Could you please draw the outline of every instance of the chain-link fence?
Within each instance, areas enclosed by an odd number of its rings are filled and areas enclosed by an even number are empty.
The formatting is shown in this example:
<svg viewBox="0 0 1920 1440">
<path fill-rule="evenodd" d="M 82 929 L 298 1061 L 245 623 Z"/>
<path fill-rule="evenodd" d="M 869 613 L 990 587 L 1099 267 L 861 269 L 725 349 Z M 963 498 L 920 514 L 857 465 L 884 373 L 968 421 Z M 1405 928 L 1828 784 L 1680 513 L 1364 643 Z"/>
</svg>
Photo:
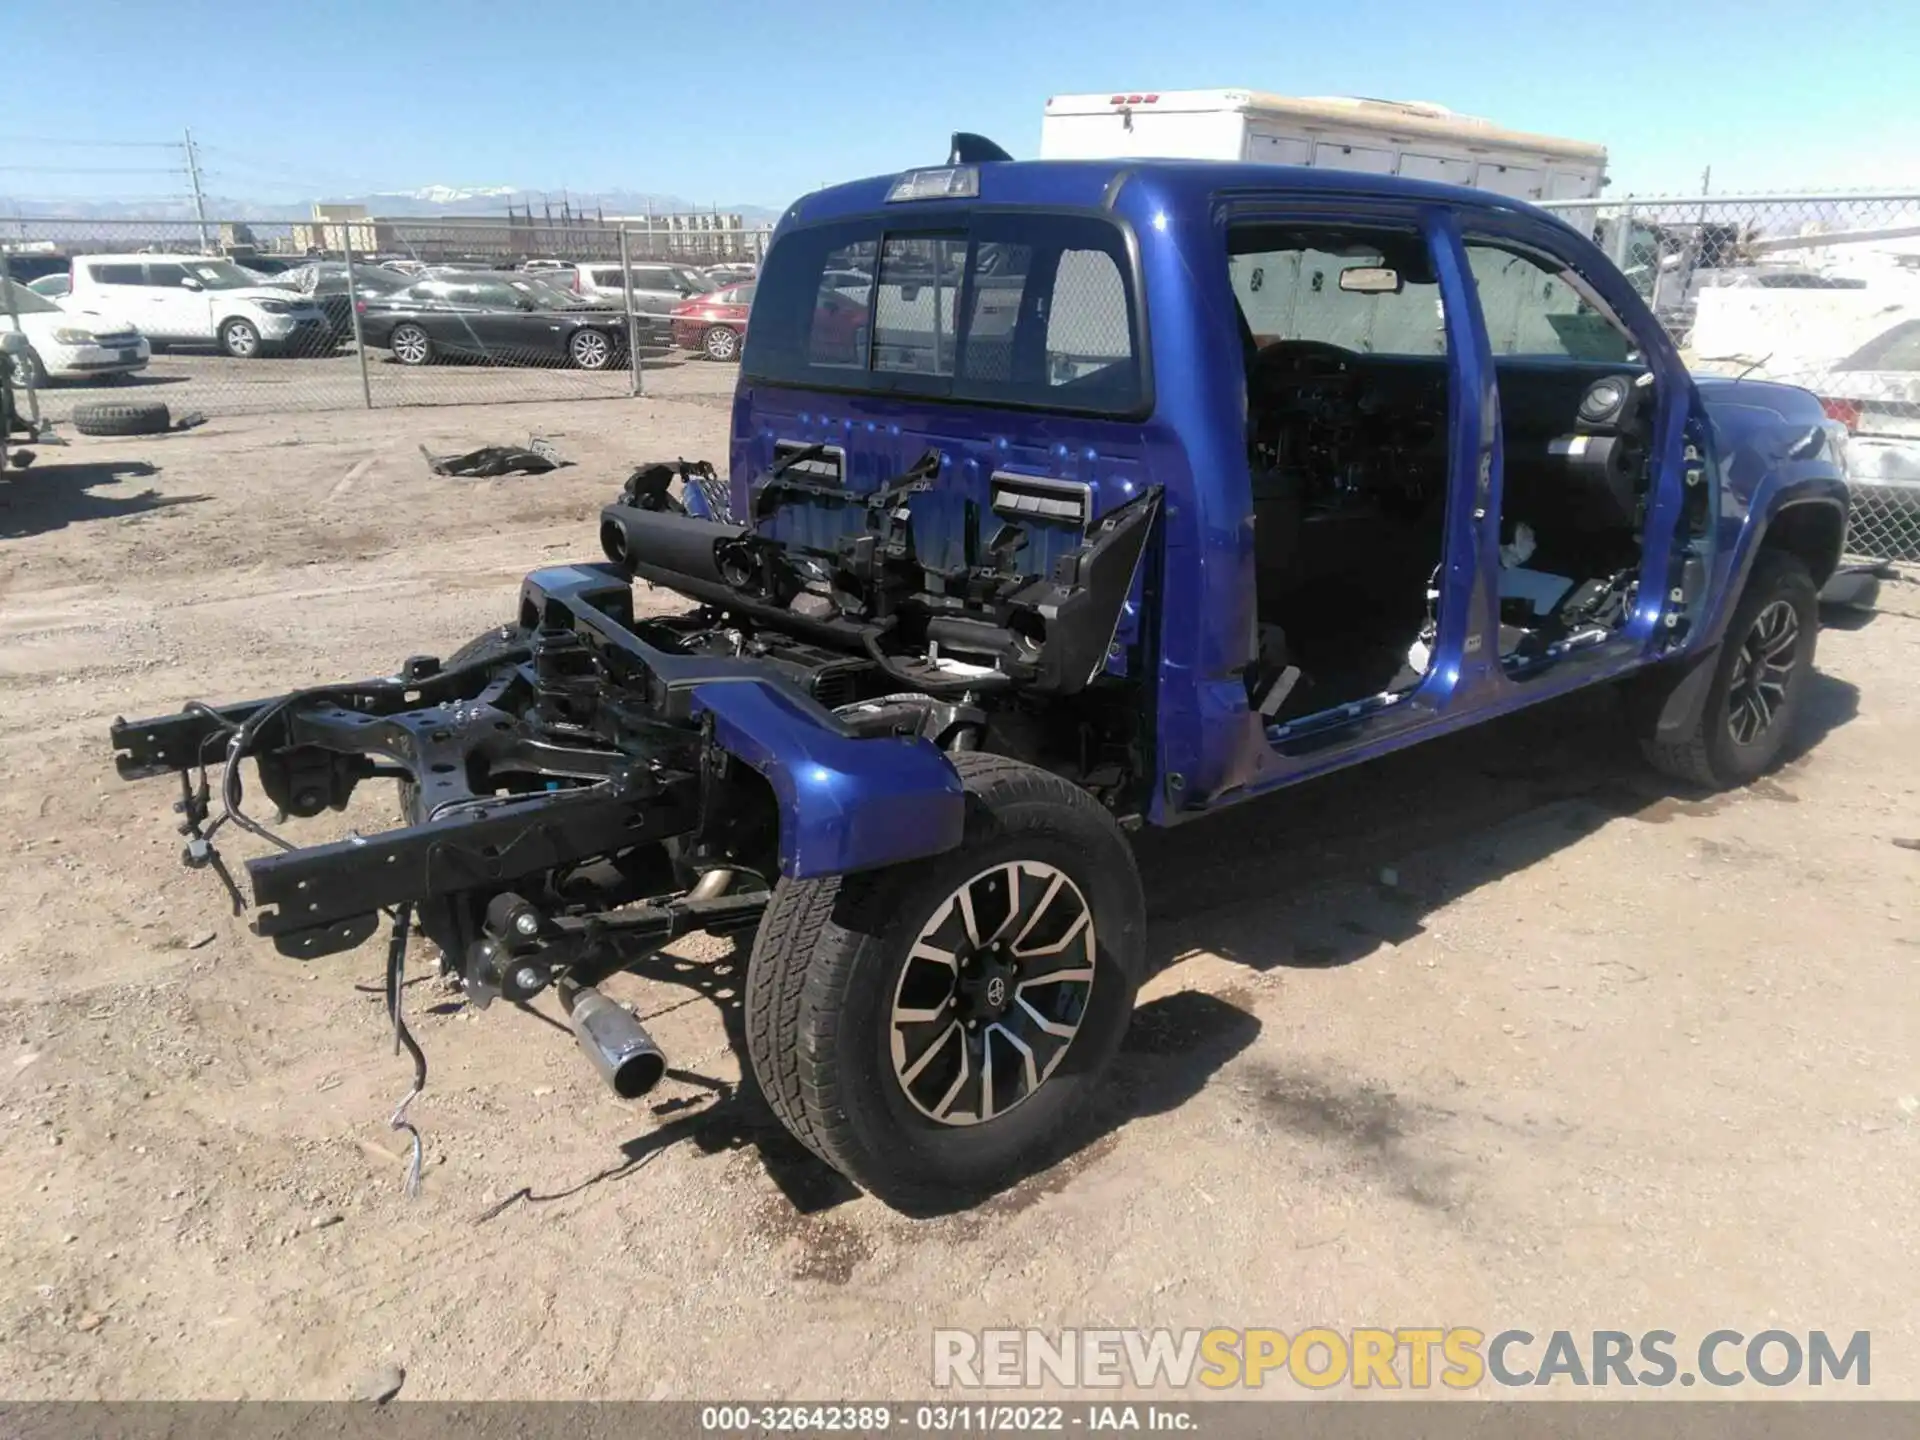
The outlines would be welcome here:
<svg viewBox="0 0 1920 1440">
<path fill-rule="evenodd" d="M 751 276 L 769 232 L 712 217 L 389 219 L 321 211 L 305 222 L 10 220 L 0 236 L 0 263 L 13 277 L 0 322 L 27 331 L 42 410 L 57 421 L 87 400 L 163 400 L 174 410 L 232 413 L 619 396 L 643 391 L 645 366 L 677 352 L 735 358 L 745 313 L 705 307 L 675 324 L 671 310 Z M 1631 278 L 1697 370 L 1788 381 L 1814 390 L 1853 434 L 1854 519 L 1848 548 L 1862 558 L 1920 560 L 1920 191 L 1556 202 L 1550 208 L 1597 240 Z"/>
<path fill-rule="evenodd" d="M 34 385 L 44 415 L 63 421 L 82 403 L 166 404 L 172 413 L 224 414 L 611 397 L 642 393 L 645 366 L 667 360 L 677 339 L 708 354 L 738 355 L 738 344 L 714 345 L 707 334 L 717 327 L 737 338 L 745 319 L 705 304 L 755 272 L 768 232 L 683 216 L 619 223 L 580 219 L 379 219 L 355 215 L 302 222 L 59 219 L 9 220 L 0 239 L 0 326 L 25 332 L 33 352 L 16 360 L 18 377 Z M 669 312 L 695 301 L 695 314 L 676 323 Z"/>
<path fill-rule="evenodd" d="M 1848 426 L 1854 511 L 1847 549 L 1860 559 L 1920 561 L 1920 191 L 1555 203 L 1550 208 L 1601 245 L 1631 279 L 1697 372 L 1730 374 L 1797 384 L 1819 394 L 1829 415 Z"/>
</svg>

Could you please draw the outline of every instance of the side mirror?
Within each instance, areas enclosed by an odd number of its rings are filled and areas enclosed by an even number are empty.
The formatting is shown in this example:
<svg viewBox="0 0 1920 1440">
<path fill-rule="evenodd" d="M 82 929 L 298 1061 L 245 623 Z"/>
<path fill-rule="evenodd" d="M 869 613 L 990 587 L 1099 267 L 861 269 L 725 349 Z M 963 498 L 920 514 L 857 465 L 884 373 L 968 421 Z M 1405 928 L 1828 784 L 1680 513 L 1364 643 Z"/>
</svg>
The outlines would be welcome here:
<svg viewBox="0 0 1920 1440">
<path fill-rule="evenodd" d="M 203 288 L 201 282 L 190 276 L 183 278 L 182 287 L 191 290 L 197 291 Z"/>
<path fill-rule="evenodd" d="M 901 285 L 900 290 L 900 297 L 903 303 L 912 303 L 917 300 L 920 288 L 918 285 Z"/>
</svg>

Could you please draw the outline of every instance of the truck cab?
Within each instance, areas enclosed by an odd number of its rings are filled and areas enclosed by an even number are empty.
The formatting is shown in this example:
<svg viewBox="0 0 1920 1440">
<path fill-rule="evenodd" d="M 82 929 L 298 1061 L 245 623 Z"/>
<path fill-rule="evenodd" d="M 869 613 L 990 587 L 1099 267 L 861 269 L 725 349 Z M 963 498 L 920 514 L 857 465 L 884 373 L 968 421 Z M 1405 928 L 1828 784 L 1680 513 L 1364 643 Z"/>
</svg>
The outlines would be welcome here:
<svg viewBox="0 0 1920 1440">
<path fill-rule="evenodd" d="M 908 680 L 950 694 L 1069 697 L 1078 724 L 1030 742 L 1128 814 L 1161 824 L 1577 687 L 1659 666 L 1665 675 L 1712 648 L 1761 535 L 1792 504 L 1789 542 L 1817 585 L 1835 567 L 1845 514 L 1839 443 L 1810 394 L 1747 384 L 1735 396 L 1697 386 L 1634 289 L 1587 239 L 1524 202 L 1432 183 L 1295 168 L 1159 160 L 964 164 L 833 188 L 803 198 L 783 218 L 765 263 L 733 415 L 733 511 L 827 574 L 871 532 L 865 500 L 926 456 L 938 457 L 907 506 L 921 588 L 884 598 L 816 582 L 788 600 L 842 618 L 892 616 L 874 647 Z M 1124 585 L 1108 573 L 1098 603 L 1058 581 L 1118 531 L 1141 539 Z M 847 275 L 867 275 L 864 328 L 825 325 L 824 276 L 848 297 Z M 770 503 L 765 481 L 804 451 L 810 488 Z M 1775 467 L 1762 478 L 1748 468 L 1756 447 Z"/>
</svg>

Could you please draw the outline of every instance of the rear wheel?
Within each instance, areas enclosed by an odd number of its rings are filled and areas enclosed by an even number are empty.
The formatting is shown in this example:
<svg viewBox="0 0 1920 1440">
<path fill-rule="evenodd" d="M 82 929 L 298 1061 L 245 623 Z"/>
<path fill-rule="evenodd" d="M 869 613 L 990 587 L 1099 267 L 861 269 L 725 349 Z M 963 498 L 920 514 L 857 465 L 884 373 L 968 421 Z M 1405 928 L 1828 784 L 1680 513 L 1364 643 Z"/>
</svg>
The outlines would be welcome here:
<svg viewBox="0 0 1920 1440">
<path fill-rule="evenodd" d="M 1728 625 L 1706 696 L 1688 733 L 1664 742 L 1654 736 L 1642 736 L 1642 749 L 1657 769 L 1684 782 L 1710 788 L 1730 788 L 1750 782 L 1773 765 L 1790 736 L 1814 660 L 1818 621 L 1816 588 L 1803 560 L 1780 550 L 1761 551 Z"/>
<path fill-rule="evenodd" d="M 780 882 L 759 931 L 749 966 L 746 1000 L 748 1047 L 756 1076 L 780 1120 L 815 1154 L 885 1202 L 908 1209 L 974 1199 L 1010 1183 L 1044 1160 L 1099 1088 L 1121 1042 L 1144 967 L 1144 901 L 1130 849 L 1113 818 L 1085 792 L 1046 772 L 998 756 L 964 753 L 952 757 L 966 787 L 967 834 L 960 848 L 928 860 L 839 878 Z"/>
<path fill-rule="evenodd" d="M 396 327 L 389 338 L 389 346 L 395 358 L 405 365 L 417 366 L 429 363 L 434 357 L 434 344 L 423 328 L 412 324 L 403 324 Z"/>
<path fill-rule="evenodd" d="M 738 358 L 740 343 L 738 333 L 726 326 L 712 326 L 702 336 L 701 349 L 708 359 L 720 362 L 731 362 Z"/>
<path fill-rule="evenodd" d="M 261 333 L 253 323 L 245 319 L 236 317 L 228 320 L 222 324 L 219 334 L 221 348 L 228 356 L 238 359 L 250 359 L 259 357 L 262 349 Z"/>
</svg>

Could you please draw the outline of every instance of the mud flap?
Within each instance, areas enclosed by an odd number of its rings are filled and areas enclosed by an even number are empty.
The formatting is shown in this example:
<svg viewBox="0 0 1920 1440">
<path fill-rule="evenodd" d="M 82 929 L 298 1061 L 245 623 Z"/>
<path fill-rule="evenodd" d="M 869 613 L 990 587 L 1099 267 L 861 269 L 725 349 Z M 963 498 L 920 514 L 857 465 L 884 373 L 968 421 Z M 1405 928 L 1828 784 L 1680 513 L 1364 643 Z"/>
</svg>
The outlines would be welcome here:
<svg viewBox="0 0 1920 1440">
<path fill-rule="evenodd" d="M 1688 658 L 1635 675 L 1626 684 L 1624 693 L 1637 732 L 1659 744 L 1681 743 L 1691 734 L 1710 690 L 1721 647 L 1717 643 Z"/>
</svg>

